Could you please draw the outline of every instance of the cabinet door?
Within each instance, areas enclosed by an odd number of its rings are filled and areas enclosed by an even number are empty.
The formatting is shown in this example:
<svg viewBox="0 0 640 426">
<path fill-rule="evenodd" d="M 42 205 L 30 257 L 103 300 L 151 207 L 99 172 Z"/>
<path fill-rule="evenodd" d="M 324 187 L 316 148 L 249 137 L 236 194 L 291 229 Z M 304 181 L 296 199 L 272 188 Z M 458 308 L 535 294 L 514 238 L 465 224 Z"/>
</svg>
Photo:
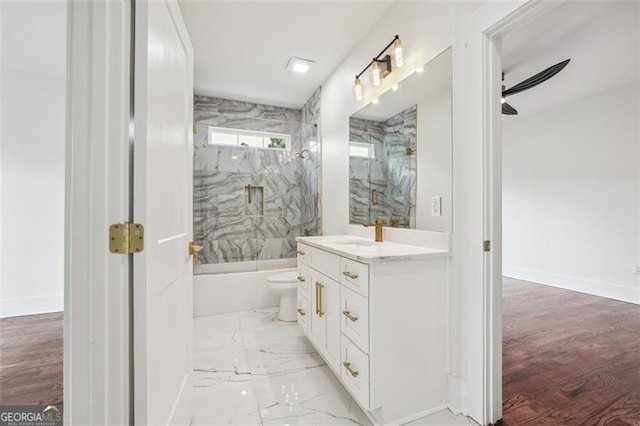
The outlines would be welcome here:
<svg viewBox="0 0 640 426">
<path fill-rule="evenodd" d="M 340 284 L 333 280 L 327 279 L 322 290 L 322 297 L 323 309 L 325 314 L 326 328 L 326 341 L 325 348 L 326 352 L 325 356 L 335 371 L 340 371 L 341 341 L 341 309 Z"/>
<path fill-rule="evenodd" d="M 309 317 L 308 321 L 309 325 L 308 337 L 315 345 L 318 350 L 324 353 L 324 351 L 326 340 L 326 321 L 324 313 L 322 309 L 322 291 L 328 279 L 313 269 L 309 268 L 308 276 L 309 280 L 310 302 Z"/>
</svg>

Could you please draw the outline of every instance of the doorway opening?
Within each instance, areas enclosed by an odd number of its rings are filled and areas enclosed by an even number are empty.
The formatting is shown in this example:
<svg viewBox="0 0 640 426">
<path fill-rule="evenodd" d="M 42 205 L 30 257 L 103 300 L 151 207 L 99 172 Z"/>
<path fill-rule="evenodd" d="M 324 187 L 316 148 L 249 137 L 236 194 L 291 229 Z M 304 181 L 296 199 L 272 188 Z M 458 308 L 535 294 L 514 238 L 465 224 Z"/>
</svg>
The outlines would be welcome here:
<svg viewBox="0 0 640 426">
<path fill-rule="evenodd" d="M 1 98 L 0 203 L 0 406 L 35 405 L 52 410 L 62 417 L 63 393 L 63 339 L 65 225 L 65 178 L 67 46 L 67 2 L 0 2 Z"/>
<path fill-rule="evenodd" d="M 571 59 L 567 67 L 548 80 L 504 99 L 508 106 L 498 124 L 501 135 L 497 148 L 501 157 L 498 187 L 501 198 L 498 226 L 502 235 L 500 258 L 502 277 L 493 276 L 494 284 L 502 289 L 502 353 L 503 423 L 509 426 L 555 422 L 563 424 L 619 422 L 633 425 L 640 416 L 640 373 L 640 279 L 640 136 L 638 121 L 640 104 L 639 5 L 628 1 L 614 4 L 565 2 L 496 38 L 504 79 L 503 92 L 552 65 Z"/>
</svg>

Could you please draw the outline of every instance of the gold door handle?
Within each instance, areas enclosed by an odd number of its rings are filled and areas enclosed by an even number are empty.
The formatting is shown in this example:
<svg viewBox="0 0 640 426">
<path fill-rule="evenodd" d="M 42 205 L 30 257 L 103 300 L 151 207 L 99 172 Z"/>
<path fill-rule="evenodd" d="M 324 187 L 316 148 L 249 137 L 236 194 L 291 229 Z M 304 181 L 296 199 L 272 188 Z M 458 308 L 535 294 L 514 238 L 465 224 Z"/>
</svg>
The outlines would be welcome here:
<svg viewBox="0 0 640 426">
<path fill-rule="evenodd" d="M 304 251 L 302 251 L 298 250 L 297 253 L 298 255 L 303 256 L 306 254 Z"/>
<path fill-rule="evenodd" d="M 352 369 L 351 367 L 351 363 L 346 361 L 342 363 L 344 364 L 343 365 L 346 369 L 354 378 L 358 376 L 359 372 Z"/>
<path fill-rule="evenodd" d="M 189 255 L 192 256 L 194 262 L 198 260 L 200 251 L 202 251 L 204 247 L 196 244 L 194 242 L 190 242 L 189 245 Z"/>
<path fill-rule="evenodd" d="M 356 322 L 358 319 L 358 317 L 351 315 L 350 311 L 342 311 L 343 315 L 345 316 L 353 322 Z"/>
<path fill-rule="evenodd" d="M 350 273 L 351 272 L 346 271 L 342 273 L 344 274 L 343 275 L 351 279 L 358 279 L 358 275 Z"/>
<path fill-rule="evenodd" d="M 298 307 L 297 312 L 302 316 L 306 315 L 306 314 L 300 307 L 299 309 Z"/>
<path fill-rule="evenodd" d="M 301 282 L 305 282 L 306 281 L 305 278 L 301 277 L 303 276 L 299 276 L 298 275 L 297 280 Z"/>
</svg>

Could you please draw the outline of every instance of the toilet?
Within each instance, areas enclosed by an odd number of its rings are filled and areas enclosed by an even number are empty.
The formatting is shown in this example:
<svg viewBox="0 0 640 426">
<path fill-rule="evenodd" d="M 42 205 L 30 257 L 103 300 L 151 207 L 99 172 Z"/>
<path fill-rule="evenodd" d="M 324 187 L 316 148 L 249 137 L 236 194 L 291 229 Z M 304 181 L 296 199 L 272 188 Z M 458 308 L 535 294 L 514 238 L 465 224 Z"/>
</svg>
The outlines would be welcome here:
<svg viewBox="0 0 640 426">
<path fill-rule="evenodd" d="M 297 305 L 297 271 L 296 270 L 274 274 L 267 278 L 267 287 L 271 290 L 280 295 L 279 320 L 288 322 L 297 321 L 297 315 L 296 309 Z"/>
</svg>

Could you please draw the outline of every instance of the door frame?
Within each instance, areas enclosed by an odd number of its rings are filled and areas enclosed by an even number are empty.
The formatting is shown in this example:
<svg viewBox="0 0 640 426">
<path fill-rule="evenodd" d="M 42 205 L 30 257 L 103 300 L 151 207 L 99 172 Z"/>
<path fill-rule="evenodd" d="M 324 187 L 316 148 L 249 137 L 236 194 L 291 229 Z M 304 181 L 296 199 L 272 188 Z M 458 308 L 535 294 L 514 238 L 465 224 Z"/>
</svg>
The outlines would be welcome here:
<svg viewBox="0 0 640 426">
<path fill-rule="evenodd" d="M 64 342 L 64 424 L 131 424 L 133 406 L 130 401 L 131 377 L 130 287 L 131 255 L 113 255 L 108 251 L 108 230 L 109 224 L 130 221 L 130 142 L 129 138 L 130 48 L 130 26 L 131 0 L 68 2 L 67 65 L 67 106 L 65 188 L 65 285 Z"/>
<path fill-rule="evenodd" d="M 482 81 L 483 165 L 483 234 L 486 240 L 491 241 L 490 251 L 485 252 L 483 271 L 483 353 L 484 357 L 483 370 L 484 419 L 487 423 L 496 421 L 502 418 L 503 391 L 502 385 L 502 257 L 502 120 L 500 96 L 501 90 L 501 41 L 504 36 L 523 27 L 568 0 L 556 0 L 536 1 L 530 0 L 483 32 L 482 53 Z"/>
</svg>

